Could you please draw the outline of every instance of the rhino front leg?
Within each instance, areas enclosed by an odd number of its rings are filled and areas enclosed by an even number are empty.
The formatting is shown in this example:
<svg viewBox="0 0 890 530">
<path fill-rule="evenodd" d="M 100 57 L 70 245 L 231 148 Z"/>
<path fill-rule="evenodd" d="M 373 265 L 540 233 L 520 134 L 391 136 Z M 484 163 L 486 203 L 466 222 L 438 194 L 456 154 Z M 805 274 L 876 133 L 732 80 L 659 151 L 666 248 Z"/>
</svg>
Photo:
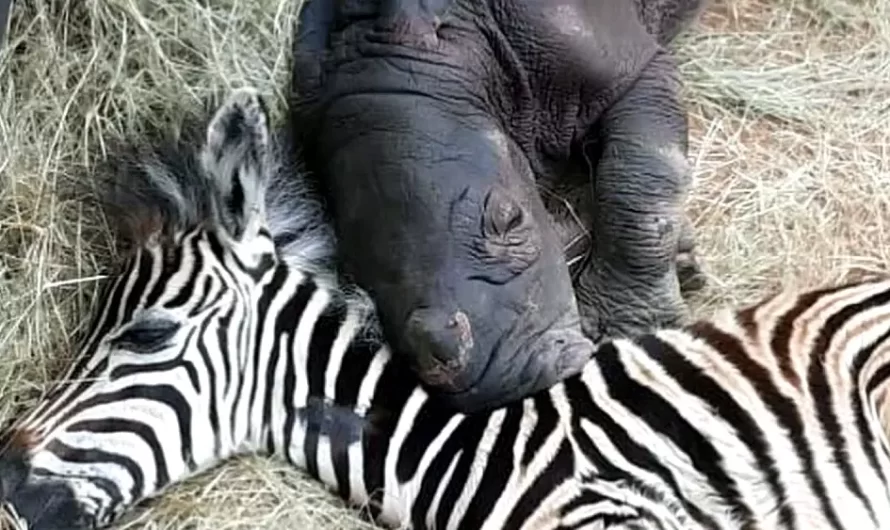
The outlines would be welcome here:
<svg viewBox="0 0 890 530">
<path fill-rule="evenodd" d="M 706 276 L 702 269 L 697 256 L 697 249 L 694 226 L 688 216 L 684 214 L 681 220 L 681 229 L 678 242 L 678 252 L 676 260 L 678 279 L 681 293 L 686 297 L 694 294 L 704 289 L 707 284 Z"/>
<path fill-rule="evenodd" d="M 587 269 L 578 277 L 577 294 L 585 333 L 595 340 L 608 336 L 625 336 L 647 331 L 653 327 L 680 325 L 687 317 L 687 306 L 681 294 L 680 282 L 697 289 L 703 287 L 703 276 L 695 258 L 695 244 L 691 224 L 682 209 L 691 177 L 687 161 L 688 128 L 685 111 L 680 99 L 678 74 L 672 57 L 663 49 L 655 56 L 629 91 L 608 110 L 590 133 L 599 149 L 593 181 L 593 253 Z"/>
</svg>

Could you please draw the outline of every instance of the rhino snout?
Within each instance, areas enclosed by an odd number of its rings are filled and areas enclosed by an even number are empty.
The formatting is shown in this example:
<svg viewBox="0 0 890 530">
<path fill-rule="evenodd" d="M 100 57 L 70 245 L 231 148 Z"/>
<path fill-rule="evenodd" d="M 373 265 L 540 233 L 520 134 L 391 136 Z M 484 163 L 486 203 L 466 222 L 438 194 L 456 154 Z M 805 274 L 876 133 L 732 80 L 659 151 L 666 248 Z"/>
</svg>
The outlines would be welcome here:
<svg viewBox="0 0 890 530">
<path fill-rule="evenodd" d="M 405 338 L 409 351 L 413 351 L 418 374 L 427 383 L 451 392 L 464 390 L 471 382 L 465 381 L 472 354 L 474 344 L 473 333 L 469 318 L 465 312 L 458 310 L 452 312 L 429 308 L 421 308 L 413 311 L 407 321 Z"/>
</svg>

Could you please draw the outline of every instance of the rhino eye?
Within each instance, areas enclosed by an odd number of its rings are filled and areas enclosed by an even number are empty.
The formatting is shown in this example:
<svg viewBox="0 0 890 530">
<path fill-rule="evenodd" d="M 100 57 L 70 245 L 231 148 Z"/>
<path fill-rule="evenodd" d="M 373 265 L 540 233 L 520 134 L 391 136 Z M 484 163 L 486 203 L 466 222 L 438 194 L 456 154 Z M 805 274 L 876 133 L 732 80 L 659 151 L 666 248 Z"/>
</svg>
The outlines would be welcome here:
<svg viewBox="0 0 890 530">
<path fill-rule="evenodd" d="M 484 219 L 483 232 L 490 237 L 504 237 L 515 234 L 525 224 L 526 216 L 521 205 L 504 190 L 495 187 L 486 197 L 483 204 L 484 212 Z"/>
<path fill-rule="evenodd" d="M 154 353 L 164 348 L 182 325 L 174 321 L 162 319 L 153 319 L 136 322 L 111 341 L 114 346 L 140 353 Z"/>
</svg>

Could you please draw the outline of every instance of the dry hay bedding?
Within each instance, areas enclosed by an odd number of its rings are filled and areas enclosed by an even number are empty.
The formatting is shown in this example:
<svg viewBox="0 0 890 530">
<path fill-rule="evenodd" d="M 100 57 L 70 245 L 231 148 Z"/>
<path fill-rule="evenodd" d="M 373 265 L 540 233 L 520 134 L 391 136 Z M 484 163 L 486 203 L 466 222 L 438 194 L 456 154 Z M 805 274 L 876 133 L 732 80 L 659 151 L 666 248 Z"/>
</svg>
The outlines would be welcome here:
<svg viewBox="0 0 890 530">
<path fill-rule="evenodd" d="M 32 0 L 16 4 L 0 59 L 0 301 L 0 419 L 33 402 L 66 362 L 73 335 L 85 324 L 101 267 L 116 251 L 102 220 L 90 207 L 62 192 L 102 157 L 112 139 L 137 134 L 148 125 L 164 127 L 193 112 L 210 96 L 249 82 L 283 108 L 289 35 L 299 4 L 291 0 L 216 0 L 212 3 L 153 0 Z M 702 258 L 713 280 L 695 307 L 699 314 L 721 305 L 747 302 L 778 286 L 839 280 L 859 271 L 885 270 L 890 242 L 890 88 L 890 3 L 883 0 L 716 0 L 697 28 L 678 42 L 693 129 L 690 154 L 697 178 L 689 206 L 699 230 Z M 357 528 L 368 527 L 323 489 L 283 463 L 244 457 L 175 488 L 119 526 L 136 529 Z"/>
</svg>

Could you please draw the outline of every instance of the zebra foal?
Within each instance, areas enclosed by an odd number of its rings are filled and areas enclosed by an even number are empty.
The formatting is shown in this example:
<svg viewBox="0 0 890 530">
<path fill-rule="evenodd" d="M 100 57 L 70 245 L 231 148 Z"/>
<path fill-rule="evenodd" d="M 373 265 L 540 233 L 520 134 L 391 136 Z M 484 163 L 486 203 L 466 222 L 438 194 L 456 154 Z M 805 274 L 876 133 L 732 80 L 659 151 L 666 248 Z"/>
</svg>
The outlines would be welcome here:
<svg viewBox="0 0 890 530">
<path fill-rule="evenodd" d="M 338 283 L 333 267 L 333 235 L 269 128 L 263 100 L 251 89 L 240 89 L 217 108 L 201 145 L 151 149 L 121 167 L 121 180 L 107 184 L 111 217 L 133 249 L 106 287 L 76 361 L 67 374 L 34 409 L 21 416 L 0 439 L 0 501 L 24 529 L 77 530 L 107 527 L 139 502 L 234 455 L 251 452 L 284 457 L 356 505 L 364 505 L 382 525 L 444 529 L 890 529 L 887 380 L 890 368 L 890 281 L 873 281 L 819 290 L 781 293 L 759 304 L 689 326 L 599 345 L 582 373 L 532 397 L 493 411 L 463 416 L 429 400 L 407 366 L 393 357 L 379 336 L 370 303 Z"/>
</svg>

